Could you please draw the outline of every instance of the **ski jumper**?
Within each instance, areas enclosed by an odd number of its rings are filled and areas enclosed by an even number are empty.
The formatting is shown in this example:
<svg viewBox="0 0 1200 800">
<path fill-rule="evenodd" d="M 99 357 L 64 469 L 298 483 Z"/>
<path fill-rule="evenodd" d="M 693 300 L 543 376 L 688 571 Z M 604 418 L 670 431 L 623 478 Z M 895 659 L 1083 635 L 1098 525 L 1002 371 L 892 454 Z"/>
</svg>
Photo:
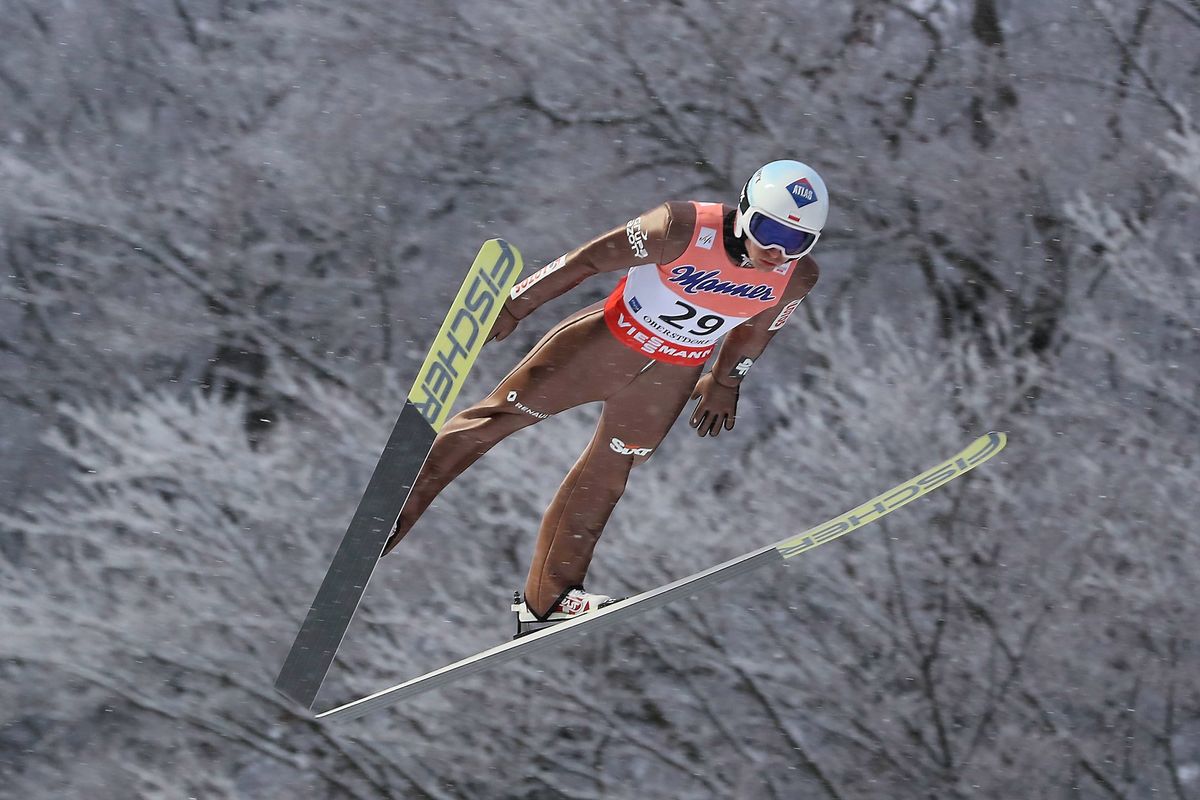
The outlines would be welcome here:
<svg viewBox="0 0 1200 800">
<path fill-rule="evenodd" d="M 718 203 L 666 203 L 549 264 L 517 284 L 503 310 L 518 319 L 597 272 L 629 270 L 606 300 L 579 311 L 554 326 L 486 398 L 451 418 L 441 430 L 404 507 L 388 549 L 404 536 L 440 491 L 500 440 L 515 432 L 575 406 L 602 400 L 602 413 L 593 438 L 562 483 L 543 517 L 525 587 L 526 603 L 535 614 L 547 613 L 570 588 L 581 588 L 598 539 L 624 489 L 632 467 L 649 459 L 685 406 L 720 338 L 725 337 L 712 374 L 722 386 L 735 386 L 815 282 L 817 266 L 807 257 L 768 271 L 742 267 L 735 256 L 737 241 L 732 235 L 732 211 Z"/>
</svg>

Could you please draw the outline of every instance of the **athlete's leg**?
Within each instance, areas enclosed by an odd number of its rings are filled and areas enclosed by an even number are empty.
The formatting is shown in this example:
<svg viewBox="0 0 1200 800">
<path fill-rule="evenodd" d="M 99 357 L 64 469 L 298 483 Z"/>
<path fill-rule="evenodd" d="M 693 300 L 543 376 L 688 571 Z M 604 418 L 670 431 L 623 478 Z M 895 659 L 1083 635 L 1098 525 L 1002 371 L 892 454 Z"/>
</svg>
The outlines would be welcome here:
<svg viewBox="0 0 1200 800">
<path fill-rule="evenodd" d="M 631 468 L 649 459 L 685 406 L 700 375 L 701 367 L 678 366 L 655 362 L 606 402 L 593 439 L 560 487 L 543 520 L 525 588 L 526 601 L 533 613 L 544 616 L 569 589 L 582 586 L 596 543 L 622 494 Z"/>
<path fill-rule="evenodd" d="M 600 303 L 572 315 L 554 327 L 485 399 L 449 419 L 436 437 L 429 456 L 415 482 L 384 552 L 388 552 L 403 538 L 441 490 L 502 439 L 553 414 L 587 402 L 600 400 L 628 382 L 646 362 L 645 358 L 615 342 L 606 327 Z"/>
</svg>

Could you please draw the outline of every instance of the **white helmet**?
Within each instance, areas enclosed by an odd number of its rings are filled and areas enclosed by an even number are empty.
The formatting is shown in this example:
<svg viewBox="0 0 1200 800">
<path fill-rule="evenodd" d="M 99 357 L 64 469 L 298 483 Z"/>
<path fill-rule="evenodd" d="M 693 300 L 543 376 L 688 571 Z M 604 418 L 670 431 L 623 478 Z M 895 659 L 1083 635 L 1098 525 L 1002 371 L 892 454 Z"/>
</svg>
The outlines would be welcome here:
<svg viewBox="0 0 1200 800">
<path fill-rule="evenodd" d="M 776 247 L 790 259 L 800 258 L 810 252 L 819 237 L 828 215 L 829 199 L 824 182 L 814 169 L 803 163 L 791 160 L 779 160 L 767 164 L 758 170 L 743 187 L 734 225 L 735 236 L 746 236 L 763 248 Z"/>
</svg>

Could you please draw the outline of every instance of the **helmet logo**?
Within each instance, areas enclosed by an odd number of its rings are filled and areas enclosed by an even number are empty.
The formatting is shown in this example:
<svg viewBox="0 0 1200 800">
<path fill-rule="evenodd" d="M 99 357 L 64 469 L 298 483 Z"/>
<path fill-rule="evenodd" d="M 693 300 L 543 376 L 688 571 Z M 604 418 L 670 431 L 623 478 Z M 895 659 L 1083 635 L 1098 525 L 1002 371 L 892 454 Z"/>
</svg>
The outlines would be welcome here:
<svg viewBox="0 0 1200 800">
<path fill-rule="evenodd" d="M 786 186 L 789 192 L 798 209 L 817 201 L 817 195 L 807 178 L 802 178 Z"/>
</svg>

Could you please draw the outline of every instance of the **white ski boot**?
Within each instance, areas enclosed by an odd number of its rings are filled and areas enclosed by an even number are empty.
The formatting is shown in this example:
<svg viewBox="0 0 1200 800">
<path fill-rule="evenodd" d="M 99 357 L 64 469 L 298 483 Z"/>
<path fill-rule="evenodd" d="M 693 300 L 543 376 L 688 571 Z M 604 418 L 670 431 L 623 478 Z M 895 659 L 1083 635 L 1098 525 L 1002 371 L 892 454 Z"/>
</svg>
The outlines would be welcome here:
<svg viewBox="0 0 1200 800">
<path fill-rule="evenodd" d="M 517 616 L 517 632 L 514 639 L 552 624 L 577 618 L 585 614 L 618 602 L 619 598 L 588 592 L 580 588 L 573 588 L 566 592 L 544 617 L 539 617 L 531 611 L 519 592 L 514 592 L 514 599 L 511 609 Z"/>
</svg>

